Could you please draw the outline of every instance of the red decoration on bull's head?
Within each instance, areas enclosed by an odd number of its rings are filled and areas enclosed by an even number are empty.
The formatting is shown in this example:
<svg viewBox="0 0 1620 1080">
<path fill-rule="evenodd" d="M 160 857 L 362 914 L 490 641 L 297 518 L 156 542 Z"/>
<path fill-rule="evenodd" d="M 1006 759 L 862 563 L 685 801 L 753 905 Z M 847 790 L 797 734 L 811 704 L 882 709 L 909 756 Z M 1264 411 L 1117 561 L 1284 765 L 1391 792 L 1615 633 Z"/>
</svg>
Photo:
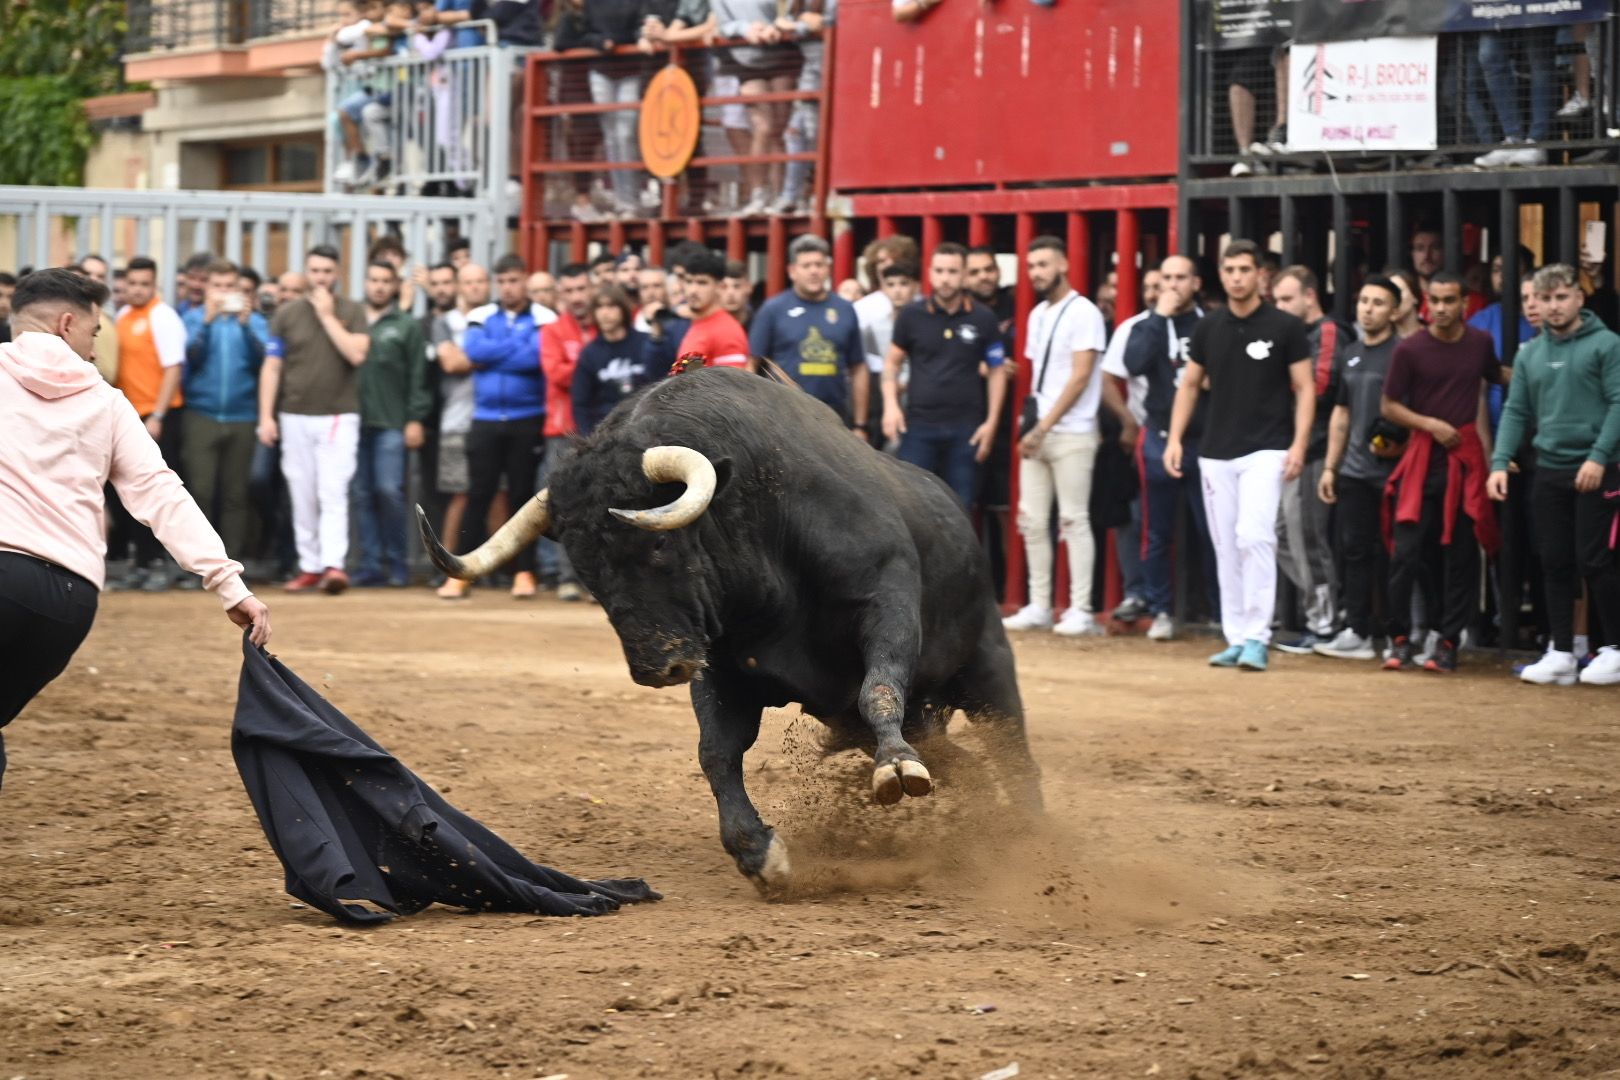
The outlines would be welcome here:
<svg viewBox="0 0 1620 1080">
<path fill-rule="evenodd" d="M 668 374 L 674 376 L 703 367 L 710 366 L 708 358 L 704 353 L 689 353 L 680 356 L 672 366 Z"/>
</svg>

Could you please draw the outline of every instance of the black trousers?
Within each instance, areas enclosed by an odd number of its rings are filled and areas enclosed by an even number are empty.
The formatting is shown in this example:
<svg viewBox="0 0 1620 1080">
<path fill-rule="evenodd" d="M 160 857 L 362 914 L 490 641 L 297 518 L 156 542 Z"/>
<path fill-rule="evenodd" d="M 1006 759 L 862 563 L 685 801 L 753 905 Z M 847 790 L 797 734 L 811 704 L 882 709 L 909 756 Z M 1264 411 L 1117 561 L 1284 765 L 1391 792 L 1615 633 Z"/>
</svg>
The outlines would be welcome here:
<svg viewBox="0 0 1620 1080">
<path fill-rule="evenodd" d="M 118 559 L 125 557 L 132 543 L 137 565 L 144 566 L 165 556 L 166 552 L 149 528 L 137 521 L 124 507 L 110 483 L 106 488 L 106 501 L 111 521 L 109 545 L 109 558 Z M 183 409 L 171 409 L 164 418 L 161 437 L 157 440 L 166 463 L 184 478 L 182 459 L 182 429 L 184 422 Z M 204 503 L 205 509 L 212 504 Z"/>
<path fill-rule="evenodd" d="M 98 604 L 98 590 L 87 580 L 63 568 L 25 555 L 0 552 L 0 658 L 0 729 L 4 728 L 38 693 L 63 671 L 91 628 Z M 0 781 L 6 765 L 3 735 L 0 735 Z"/>
<path fill-rule="evenodd" d="M 1548 614 L 1549 631 L 1554 648 L 1568 653 L 1573 646 L 1573 615 L 1579 580 L 1585 579 L 1591 603 L 1605 638 L 1593 644 L 1620 645 L 1620 567 L 1610 543 L 1620 499 L 1604 499 L 1604 492 L 1620 489 L 1620 467 L 1609 466 L 1598 491 L 1579 493 L 1574 488 L 1575 471 L 1556 471 L 1543 467 L 1538 468 L 1532 493 L 1532 504 Z"/>
<path fill-rule="evenodd" d="M 1480 570 L 1480 553 L 1472 518 L 1458 508 L 1450 544 L 1443 544 L 1446 456 L 1436 448 L 1425 484 L 1419 522 L 1395 523 L 1389 590 L 1392 614 L 1404 625 L 1410 612 L 1413 592 L 1426 573 L 1439 585 L 1439 612 L 1431 604 L 1427 612 L 1429 627 L 1438 631 L 1442 639 L 1455 644 L 1475 612 Z"/>
<path fill-rule="evenodd" d="M 1341 553 L 1343 594 L 1348 626 L 1361 638 L 1371 638 L 1377 627 L 1390 637 L 1407 633 L 1403 619 L 1396 619 L 1388 597 L 1388 560 L 1381 529 L 1382 482 L 1340 476 L 1336 482 L 1337 503 L 1335 520 Z"/>
<path fill-rule="evenodd" d="M 487 539 L 486 519 L 495 494 L 504 481 L 510 512 L 515 513 L 535 494 L 538 469 L 544 448 L 541 436 L 543 417 L 502 421 L 474 421 L 468 436 L 467 447 L 469 474 L 468 502 L 464 513 L 462 531 L 468 548 Z M 510 562 L 514 572 L 534 573 L 537 569 L 535 544 L 528 544 Z"/>
</svg>

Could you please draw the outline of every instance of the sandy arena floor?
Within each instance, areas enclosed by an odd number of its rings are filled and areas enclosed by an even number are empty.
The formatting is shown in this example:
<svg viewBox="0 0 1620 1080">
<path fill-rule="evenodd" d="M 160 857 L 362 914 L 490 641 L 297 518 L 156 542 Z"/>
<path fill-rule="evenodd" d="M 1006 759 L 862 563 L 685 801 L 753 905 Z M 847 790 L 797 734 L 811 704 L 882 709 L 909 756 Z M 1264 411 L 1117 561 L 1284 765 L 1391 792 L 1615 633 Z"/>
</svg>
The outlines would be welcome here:
<svg viewBox="0 0 1620 1080">
<path fill-rule="evenodd" d="M 361 932 L 291 903 L 235 773 L 227 743 L 240 655 L 230 629 L 204 596 L 111 596 L 74 666 L 6 732 L 11 761 L 0 809 L 0 1080 L 18 1077 L 649 1077 L 975 1078 L 1018 1062 L 1020 1077 L 1520 1077 L 1620 1075 L 1620 691 L 1531 689 L 1478 660 L 1461 676 L 1387 675 L 1362 664 L 1280 657 L 1265 677 L 1205 668 L 1206 642 L 1020 640 L 1020 674 L 1050 812 L 1034 836 L 1011 837 L 994 805 L 971 793 L 973 734 L 952 726 L 963 759 L 932 799 L 885 811 L 868 803 L 869 764 L 813 753 L 810 723 L 773 713 L 748 764 L 752 794 L 791 845 L 806 895 L 766 905 L 721 851 L 686 691 L 636 688 L 599 609 L 485 594 L 456 607 L 416 593 L 272 599 L 278 656 L 449 797 L 539 861 L 582 876 L 644 875 L 667 895 L 663 903 L 575 921 L 437 910 Z"/>
</svg>

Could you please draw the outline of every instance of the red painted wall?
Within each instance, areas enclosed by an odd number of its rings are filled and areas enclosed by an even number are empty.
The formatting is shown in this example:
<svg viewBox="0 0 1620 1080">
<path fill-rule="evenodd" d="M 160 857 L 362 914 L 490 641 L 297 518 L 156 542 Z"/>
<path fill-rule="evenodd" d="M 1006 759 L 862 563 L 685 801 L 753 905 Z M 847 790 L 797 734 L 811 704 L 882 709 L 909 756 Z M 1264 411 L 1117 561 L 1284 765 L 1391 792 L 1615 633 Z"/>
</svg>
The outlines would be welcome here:
<svg viewBox="0 0 1620 1080">
<path fill-rule="evenodd" d="M 831 186 L 836 191 L 1048 180 L 1173 176 L 1177 170 L 1179 55 L 1178 0 L 1059 0 L 1049 8 L 1024 0 L 944 0 L 915 24 L 895 24 L 889 0 L 841 0 L 833 91 Z"/>
</svg>

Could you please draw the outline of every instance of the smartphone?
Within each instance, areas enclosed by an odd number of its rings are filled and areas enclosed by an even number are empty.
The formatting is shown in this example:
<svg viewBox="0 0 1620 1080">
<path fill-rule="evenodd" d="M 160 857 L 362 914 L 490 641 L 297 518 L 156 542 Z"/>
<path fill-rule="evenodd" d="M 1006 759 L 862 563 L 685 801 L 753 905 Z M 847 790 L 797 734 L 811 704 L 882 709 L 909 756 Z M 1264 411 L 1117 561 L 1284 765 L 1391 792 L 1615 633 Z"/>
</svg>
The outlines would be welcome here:
<svg viewBox="0 0 1620 1080">
<path fill-rule="evenodd" d="M 238 314 L 244 310 L 246 302 L 244 297 L 239 291 L 230 291 L 222 298 L 221 308 L 225 313 Z"/>
</svg>

